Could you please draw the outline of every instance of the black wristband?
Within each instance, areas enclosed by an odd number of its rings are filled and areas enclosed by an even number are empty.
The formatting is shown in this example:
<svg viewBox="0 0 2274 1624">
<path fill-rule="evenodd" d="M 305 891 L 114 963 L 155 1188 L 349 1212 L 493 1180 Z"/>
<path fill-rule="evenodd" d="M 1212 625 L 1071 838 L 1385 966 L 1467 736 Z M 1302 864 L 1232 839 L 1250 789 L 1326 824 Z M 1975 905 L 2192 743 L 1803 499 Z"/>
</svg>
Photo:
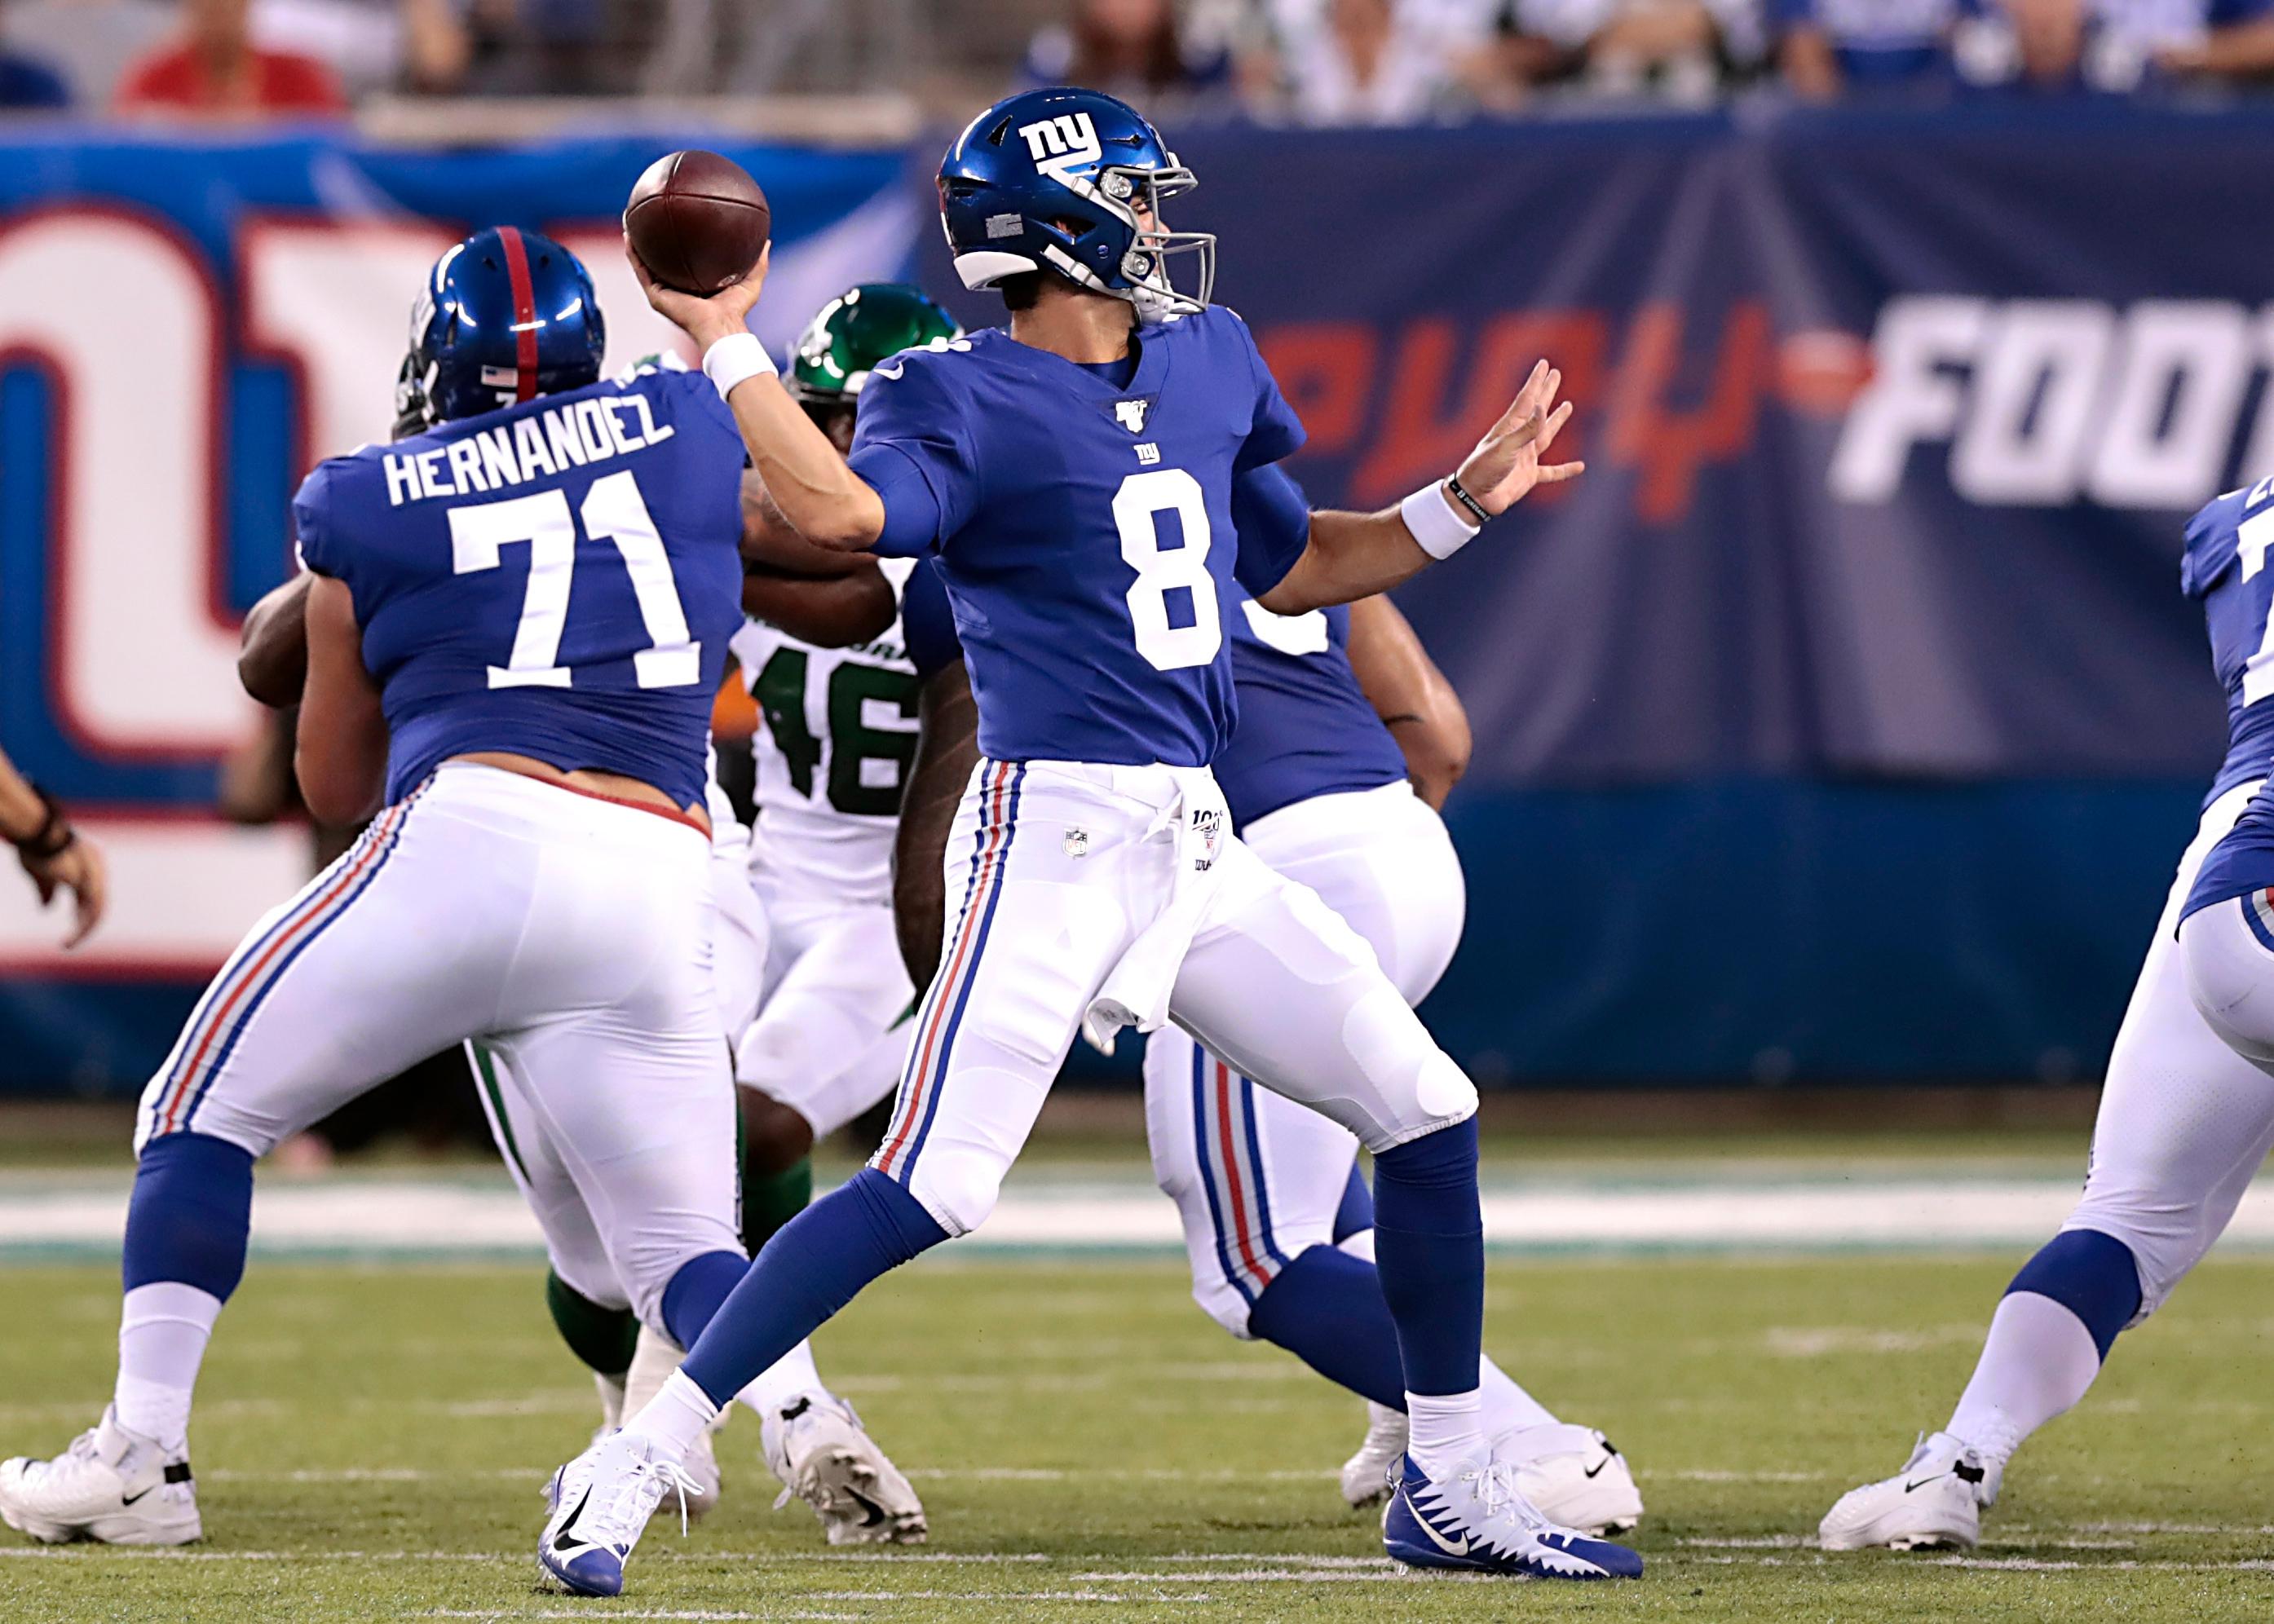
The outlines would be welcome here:
<svg viewBox="0 0 2274 1624">
<path fill-rule="evenodd" d="M 1449 476 L 1444 483 L 1446 492 L 1463 508 L 1466 510 L 1480 527 L 1487 523 L 1493 516 L 1463 487 L 1457 476 Z"/>
<path fill-rule="evenodd" d="M 41 826 L 30 835 L 11 838 L 21 857 L 29 861 L 50 861 L 70 848 L 78 837 L 58 801 L 38 785 L 26 783 L 43 807 L 44 817 Z"/>
</svg>

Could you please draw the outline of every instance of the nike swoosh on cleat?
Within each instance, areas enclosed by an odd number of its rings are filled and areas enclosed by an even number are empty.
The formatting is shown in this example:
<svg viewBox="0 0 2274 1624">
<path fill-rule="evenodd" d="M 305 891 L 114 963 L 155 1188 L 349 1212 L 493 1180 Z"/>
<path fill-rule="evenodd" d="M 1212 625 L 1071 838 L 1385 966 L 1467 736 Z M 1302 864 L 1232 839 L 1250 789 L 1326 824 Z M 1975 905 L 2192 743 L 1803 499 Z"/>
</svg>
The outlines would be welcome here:
<svg viewBox="0 0 2274 1624">
<path fill-rule="evenodd" d="M 580 1497 L 576 1507 L 564 1521 L 560 1530 L 553 1538 L 553 1547 L 556 1552 L 569 1553 L 591 1547 L 592 1542 L 585 1540 L 569 1531 L 589 1501 L 591 1488 L 589 1484 Z"/>
<path fill-rule="evenodd" d="M 1608 1455 L 1593 1468 L 1585 1470 L 1583 1476 L 1591 1480 L 1599 1475 L 1609 1463 L 1611 1457 Z"/>
<path fill-rule="evenodd" d="M 865 1527 L 876 1527 L 887 1521 L 887 1514 L 878 1502 L 872 1500 L 857 1490 L 848 1486 L 845 1490 L 847 1495 L 862 1507 L 866 1514 L 862 1525 Z"/>
<path fill-rule="evenodd" d="M 1457 1544 L 1447 1539 L 1419 1508 L 1413 1506 L 1409 1495 L 1407 1504 L 1414 1520 L 1439 1548 L 1450 1555 L 1464 1557 L 1471 1553 L 1471 1541 L 1466 1535 L 1461 1536 Z"/>
<path fill-rule="evenodd" d="M 153 1485 L 130 1496 L 123 1496 L 121 1501 L 122 1507 L 131 1507 L 147 1495 L 157 1485 Z"/>
<path fill-rule="evenodd" d="M 1949 1473 L 1946 1473 L 1916 1481 L 1905 1481 L 1904 1491 L 1907 1494 L 1937 1481 L 1940 1481 L 1948 1477 Z"/>
</svg>

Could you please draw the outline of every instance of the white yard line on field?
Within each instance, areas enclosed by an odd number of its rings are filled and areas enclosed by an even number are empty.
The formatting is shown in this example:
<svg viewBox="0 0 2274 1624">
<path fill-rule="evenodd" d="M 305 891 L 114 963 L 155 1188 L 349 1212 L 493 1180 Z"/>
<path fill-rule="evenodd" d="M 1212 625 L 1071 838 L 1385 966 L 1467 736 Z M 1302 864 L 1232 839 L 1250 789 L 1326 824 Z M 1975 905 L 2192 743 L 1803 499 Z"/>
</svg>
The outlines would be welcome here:
<svg viewBox="0 0 2274 1624">
<path fill-rule="evenodd" d="M 1816 1174 L 1751 1181 L 1569 1177 L 1487 1186 L 1484 1214 L 1488 1238 L 1502 1252 L 1774 1250 L 1797 1252 L 2000 1249 L 2037 1241 L 2056 1228 L 2075 1199 L 2074 1177 L 1837 1177 Z M 253 1203 L 253 1245 L 267 1256 L 541 1257 L 537 1226 L 508 1184 L 457 1177 L 333 1179 L 265 1185 Z M 960 1244 L 962 1252 L 1126 1250 L 1171 1256 L 1183 1250 L 1176 1210 L 1163 1197 L 1123 1178 L 1035 1184 L 1007 1189 L 988 1227 Z M 129 1181 L 118 1173 L 74 1179 L 0 1174 L 0 1256 L 114 1256 L 122 1229 Z M 2274 1187 L 2248 1194 L 2221 1245 L 2229 1251 L 2274 1248 Z M 1882 1342 L 1825 1341 L 1804 1330 L 1778 1352 L 1788 1357 L 1886 1350 Z M 1897 1347 L 1938 1346 L 1958 1333 L 1935 1327 Z"/>
</svg>

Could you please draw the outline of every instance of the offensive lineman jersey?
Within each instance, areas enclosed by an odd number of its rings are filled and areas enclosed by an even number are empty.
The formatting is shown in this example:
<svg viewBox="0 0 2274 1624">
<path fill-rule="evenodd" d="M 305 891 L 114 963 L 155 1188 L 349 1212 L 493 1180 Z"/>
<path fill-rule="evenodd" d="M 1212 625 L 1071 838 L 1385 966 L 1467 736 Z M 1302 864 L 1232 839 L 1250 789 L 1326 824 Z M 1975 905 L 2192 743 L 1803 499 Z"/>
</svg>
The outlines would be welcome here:
<svg viewBox="0 0 2274 1624">
<path fill-rule="evenodd" d="M 447 757 L 485 749 L 523 754 L 561 768 L 607 771 L 651 783 L 684 808 L 704 801 L 711 704 L 740 613 L 742 440 L 729 412 L 702 373 L 649 372 L 448 423 L 423 435 L 326 461 L 306 477 L 293 504 L 300 552 L 308 568 L 349 585 L 361 628 L 364 661 L 380 686 L 390 736 L 387 799 L 398 801 Z"/>
<path fill-rule="evenodd" d="M 801 642 L 764 621 L 747 620 L 730 644 L 764 721 L 753 743 L 757 774 L 754 797 L 763 833 L 752 853 L 766 861 L 794 847 L 797 869 L 830 884 L 853 901 L 889 901 L 891 859 L 902 791 L 915 745 L 917 683 L 897 618 L 875 641 L 848 649 L 825 649 Z M 880 566 L 898 593 L 914 561 L 885 559 Z"/>
<path fill-rule="evenodd" d="M 2226 691 L 2230 728 L 2229 753 L 2205 800 L 2205 806 L 2238 786 L 2267 777 L 2274 763 L 2274 573 L 2266 568 L 2270 548 L 2274 548 L 2274 477 L 2213 500 L 2188 523 L 2182 568 L 2182 590 L 2203 601 L 2216 669 Z M 2274 804 L 2262 789 L 2202 864 L 2180 914 L 2183 919 L 2207 906 L 2274 884 Z"/>
<path fill-rule="evenodd" d="M 863 390 L 852 464 L 885 499 L 885 524 L 875 551 L 891 556 L 936 555 L 972 675 L 983 752 L 993 759 L 1204 766 L 1216 756 L 1236 718 L 1224 606 L 1236 580 L 1258 595 L 1277 583 L 1302 550 L 1282 535 L 1240 533 L 1231 511 L 1237 477 L 1290 455 L 1305 438 L 1239 316 L 1216 306 L 1195 315 L 1141 326 L 1133 335 L 1134 366 L 1126 386 L 992 329 L 935 351 L 908 351 L 872 372 Z"/>
</svg>

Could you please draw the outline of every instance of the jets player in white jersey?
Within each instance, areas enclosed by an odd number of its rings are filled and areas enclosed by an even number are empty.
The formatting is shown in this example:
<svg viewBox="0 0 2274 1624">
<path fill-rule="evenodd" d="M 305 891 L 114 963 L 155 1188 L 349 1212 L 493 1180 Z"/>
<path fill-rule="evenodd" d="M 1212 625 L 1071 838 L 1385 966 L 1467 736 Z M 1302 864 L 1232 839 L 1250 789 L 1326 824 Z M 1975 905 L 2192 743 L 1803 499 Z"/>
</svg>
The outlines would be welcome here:
<svg viewBox="0 0 2274 1624">
<path fill-rule="evenodd" d="M 757 1244 L 810 1199 L 810 1149 L 892 1092 L 906 1054 L 914 989 L 894 948 L 891 897 L 891 853 L 907 766 L 915 745 L 915 682 L 894 609 L 890 623 L 847 646 L 819 646 L 754 615 L 731 645 L 764 723 L 755 741 L 757 823 L 749 869 L 772 929 L 757 1016 L 737 1043 L 736 1077 L 745 1094 L 746 1231 Z M 905 350 L 944 347 L 961 332 L 945 311 L 915 289 L 889 282 L 855 285 L 821 308 L 801 338 L 785 382 L 790 393 L 840 450 L 850 450 L 859 399 L 872 366 Z M 882 568 L 896 591 L 910 561 L 884 560 Z"/>
<path fill-rule="evenodd" d="M 2264 568 L 2274 537 L 2274 478 L 2217 498 L 2187 529 L 2180 586 L 2204 608 L 2214 671 L 2225 690 L 2230 725 L 2229 753 L 2204 799 L 2198 832 L 2185 852 L 2109 1059 L 2082 1196 L 2059 1231 L 2021 1268 L 1997 1307 L 1973 1376 L 1942 1428 L 1922 1437 L 1900 1473 L 1846 1493 L 1822 1519 L 1818 1539 L 1826 1549 L 1971 1547 L 2022 1442 L 2084 1397 L 2120 1333 L 2154 1313 L 2218 1238 L 2274 1142 L 2274 1030 L 2262 1016 L 2274 977 L 2274 865 L 2266 861 L 2274 816 L 2263 790 L 2274 756 L 2274 572 Z"/>
<path fill-rule="evenodd" d="M 1174 1020 L 1242 1073 L 1336 1116 L 1374 1153 L 1377 1271 L 1399 1350 L 1411 1435 L 1384 1522 L 1385 1548 L 1402 1563 L 1507 1575 L 1597 1580 L 1640 1575 L 1634 1553 L 1549 1523 L 1525 1499 L 1485 1431 L 1480 1390 L 1483 1259 L 1472 1083 L 1429 1037 L 1364 943 L 1307 890 L 1276 876 L 1230 834 L 1224 796 L 1208 771 L 1235 719 L 1224 617 L 1236 581 L 1273 613 L 1297 613 L 1379 593 L 1455 551 L 1539 483 L 1578 471 L 1540 462 L 1567 415 L 1545 364 L 1457 471 L 1382 514 L 1308 514 L 1300 530 L 1250 535 L 1230 517 L 1235 485 L 1299 448 L 1304 435 L 1238 316 L 1207 303 L 1214 239 L 1162 228 L 1159 204 L 1193 182 L 1141 114 L 1092 91 L 1037 91 L 1010 98 L 976 118 L 951 147 L 938 178 L 944 218 L 967 285 L 1003 288 L 1013 324 L 872 373 L 849 461 L 811 425 L 745 326 L 764 270 L 706 300 L 649 286 L 651 302 L 696 337 L 772 500 L 809 541 L 888 557 L 937 556 L 967 653 L 983 751 L 948 851 L 962 902 L 918 1020 L 893 1127 L 871 1165 L 779 1231 L 653 1403 L 562 1470 L 562 1501 L 538 1545 L 540 1565 L 575 1590 L 613 1595 L 644 1527 L 719 1403 L 885 1270 L 984 1222 L 1078 1029 L 1098 1040 Z M 1170 263 L 1200 265 L 1197 292 L 1175 287 Z"/>
</svg>

